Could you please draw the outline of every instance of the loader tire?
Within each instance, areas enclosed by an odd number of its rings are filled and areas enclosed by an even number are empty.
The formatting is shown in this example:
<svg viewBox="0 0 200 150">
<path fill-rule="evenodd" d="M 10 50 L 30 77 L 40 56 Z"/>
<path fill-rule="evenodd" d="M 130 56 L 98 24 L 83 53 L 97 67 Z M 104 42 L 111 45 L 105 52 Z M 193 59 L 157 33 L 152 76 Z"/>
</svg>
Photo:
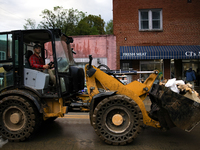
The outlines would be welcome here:
<svg viewBox="0 0 200 150">
<path fill-rule="evenodd" d="M 0 102 L 0 136 L 1 134 L 3 138 L 10 140 L 8 141 L 23 141 L 31 137 L 33 134 L 38 128 L 41 122 L 39 118 L 41 118 L 37 109 L 36 108 L 30 101 L 19 96 L 10 96 L 3 98 Z"/>
<path fill-rule="evenodd" d="M 132 142 L 134 138 L 138 137 L 137 136 L 140 132 L 142 128 L 143 124 L 143 119 L 141 111 L 138 105 L 131 99 L 126 96 L 122 95 L 115 95 L 110 97 L 106 98 L 99 103 L 96 107 L 93 114 L 92 119 L 93 126 L 98 136 L 104 141 L 109 144 L 116 145 L 125 145 Z"/>
</svg>

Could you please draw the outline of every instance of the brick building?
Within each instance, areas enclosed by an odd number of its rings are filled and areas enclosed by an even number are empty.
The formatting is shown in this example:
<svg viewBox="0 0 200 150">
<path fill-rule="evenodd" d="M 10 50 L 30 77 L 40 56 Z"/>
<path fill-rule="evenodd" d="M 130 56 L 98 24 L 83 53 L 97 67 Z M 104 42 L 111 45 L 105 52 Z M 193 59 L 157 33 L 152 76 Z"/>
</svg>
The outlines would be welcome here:
<svg viewBox="0 0 200 150">
<path fill-rule="evenodd" d="M 93 59 L 92 64 L 96 66 L 99 66 L 100 64 L 104 64 L 108 66 L 110 69 L 115 70 L 116 70 L 116 37 L 113 35 L 84 35 L 82 36 L 72 36 L 74 40 L 74 41 L 71 45 L 71 46 L 77 54 L 75 55 L 74 56 L 75 61 L 79 66 L 84 67 L 89 61 L 89 55 L 92 55 Z"/>
<path fill-rule="evenodd" d="M 184 72 L 188 67 L 192 66 L 195 71 L 200 67 L 199 58 L 200 60 L 200 0 L 113 0 L 113 21 L 114 35 L 116 36 L 117 50 L 117 68 L 125 69 L 132 68 L 136 70 L 152 70 L 157 69 L 163 73 L 164 78 L 168 79 L 174 77 L 180 79 L 184 79 Z M 138 75 L 133 78 L 140 78 L 138 77 L 146 78 L 142 75 Z"/>
</svg>

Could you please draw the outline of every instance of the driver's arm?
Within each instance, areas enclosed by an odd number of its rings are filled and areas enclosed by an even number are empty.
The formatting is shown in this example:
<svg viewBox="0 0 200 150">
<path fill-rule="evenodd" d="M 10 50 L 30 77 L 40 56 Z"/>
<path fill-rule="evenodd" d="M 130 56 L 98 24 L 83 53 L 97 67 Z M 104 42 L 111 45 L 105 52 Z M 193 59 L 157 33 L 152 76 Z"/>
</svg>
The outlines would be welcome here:
<svg viewBox="0 0 200 150">
<path fill-rule="evenodd" d="M 45 65 L 43 65 L 44 70 L 45 69 L 49 69 L 50 66 L 47 64 Z"/>
</svg>

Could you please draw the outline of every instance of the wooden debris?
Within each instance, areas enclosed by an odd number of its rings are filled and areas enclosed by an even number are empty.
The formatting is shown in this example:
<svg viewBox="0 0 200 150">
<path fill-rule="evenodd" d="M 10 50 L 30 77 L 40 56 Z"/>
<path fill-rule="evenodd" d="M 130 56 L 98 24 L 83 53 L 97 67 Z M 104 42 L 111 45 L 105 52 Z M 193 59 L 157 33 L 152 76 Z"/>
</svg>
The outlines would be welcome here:
<svg viewBox="0 0 200 150">
<path fill-rule="evenodd" d="M 165 85 L 166 84 L 168 80 L 166 79 L 162 80 L 164 81 L 159 82 L 159 85 Z"/>
<path fill-rule="evenodd" d="M 186 85 L 191 88 L 192 88 L 192 84 L 188 83 Z"/>
<path fill-rule="evenodd" d="M 184 96 L 200 103 L 199 94 L 198 92 L 193 89 L 191 84 L 189 83 L 183 85 L 182 83 L 181 85 L 177 84 L 178 90 L 179 88 L 180 93 L 184 93 Z M 166 78 L 165 80 L 164 80 L 161 82 L 159 82 L 159 85 L 165 85 L 167 82 Z"/>
<path fill-rule="evenodd" d="M 190 99 L 192 99 L 192 100 L 197 102 L 200 103 L 200 100 L 195 93 L 190 94 L 188 91 L 184 96 Z"/>
<path fill-rule="evenodd" d="M 178 85 L 178 89 L 181 91 L 186 91 L 187 92 L 188 91 L 191 95 L 193 93 L 193 89 L 186 84 L 184 85 Z"/>
</svg>

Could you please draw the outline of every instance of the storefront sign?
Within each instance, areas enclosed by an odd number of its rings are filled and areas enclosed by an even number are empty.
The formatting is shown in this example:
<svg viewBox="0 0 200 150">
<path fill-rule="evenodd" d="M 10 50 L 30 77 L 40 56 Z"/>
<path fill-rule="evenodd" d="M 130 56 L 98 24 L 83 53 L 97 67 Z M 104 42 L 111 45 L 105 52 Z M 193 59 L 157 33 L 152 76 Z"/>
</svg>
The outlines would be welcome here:
<svg viewBox="0 0 200 150">
<path fill-rule="evenodd" d="M 123 56 L 147 56 L 147 53 L 145 52 L 143 53 L 123 53 Z"/>
<path fill-rule="evenodd" d="M 185 51 L 185 56 L 190 56 L 188 57 L 196 56 L 200 56 L 200 51 L 196 53 L 192 51 L 187 51 L 186 53 Z"/>
<path fill-rule="evenodd" d="M 200 46 L 198 45 L 185 45 L 180 46 L 120 46 L 120 58 L 121 60 L 130 59 L 200 59 Z"/>
</svg>

